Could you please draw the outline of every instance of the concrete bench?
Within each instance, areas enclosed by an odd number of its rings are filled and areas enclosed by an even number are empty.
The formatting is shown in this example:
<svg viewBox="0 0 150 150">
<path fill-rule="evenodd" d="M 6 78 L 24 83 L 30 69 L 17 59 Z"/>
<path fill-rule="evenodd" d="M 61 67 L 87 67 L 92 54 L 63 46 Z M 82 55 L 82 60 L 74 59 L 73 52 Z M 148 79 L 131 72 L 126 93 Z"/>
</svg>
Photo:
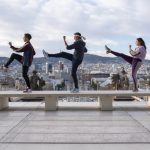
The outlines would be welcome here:
<svg viewBox="0 0 150 150">
<path fill-rule="evenodd" d="M 11 97 L 44 97 L 45 99 L 45 110 L 57 110 L 58 106 L 58 97 L 65 97 L 69 96 L 73 97 L 78 96 L 85 97 L 89 96 L 92 97 L 97 97 L 101 110 L 113 110 L 113 99 L 117 96 L 150 96 L 150 91 L 135 92 L 129 91 L 113 91 L 107 90 L 109 91 L 81 91 L 78 93 L 70 93 L 70 91 L 34 91 L 31 93 L 24 93 L 21 91 L 0 91 L 0 110 L 5 109 L 3 108 L 8 108 L 9 106 L 8 98 Z"/>
</svg>

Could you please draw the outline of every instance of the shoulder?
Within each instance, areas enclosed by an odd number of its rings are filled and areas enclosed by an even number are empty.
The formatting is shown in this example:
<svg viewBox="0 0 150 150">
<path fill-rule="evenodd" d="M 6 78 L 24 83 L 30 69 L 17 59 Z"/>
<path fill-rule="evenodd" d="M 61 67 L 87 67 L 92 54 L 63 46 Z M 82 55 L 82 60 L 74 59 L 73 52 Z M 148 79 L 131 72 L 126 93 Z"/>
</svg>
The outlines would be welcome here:
<svg viewBox="0 0 150 150">
<path fill-rule="evenodd" d="M 144 46 L 140 46 L 138 47 L 139 51 L 146 51 L 146 50 Z"/>
<path fill-rule="evenodd" d="M 23 45 L 33 47 L 31 43 L 29 42 L 28 42 Z"/>
<path fill-rule="evenodd" d="M 85 45 L 85 42 L 82 40 L 77 40 L 79 41 L 75 41 L 74 44 L 83 45 Z"/>
<path fill-rule="evenodd" d="M 30 45 L 30 43 L 26 43 L 22 46 L 25 47 L 29 47 Z"/>
<path fill-rule="evenodd" d="M 29 48 L 34 50 L 34 49 L 33 45 L 29 42 L 30 43 L 26 43 Z"/>
</svg>

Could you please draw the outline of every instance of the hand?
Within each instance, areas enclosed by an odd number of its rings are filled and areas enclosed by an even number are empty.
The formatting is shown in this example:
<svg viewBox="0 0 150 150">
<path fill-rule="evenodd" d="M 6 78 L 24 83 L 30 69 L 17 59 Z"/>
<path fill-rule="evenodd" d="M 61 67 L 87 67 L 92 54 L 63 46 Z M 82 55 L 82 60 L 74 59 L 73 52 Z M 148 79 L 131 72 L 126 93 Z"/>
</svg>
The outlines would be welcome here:
<svg viewBox="0 0 150 150">
<path fill-rule="evenodd" d="M 63 36 L 64 42 L 66 40 L 66 36 Z"/>
<path fill-rule="evenodd" d="M 132 47 L 132 45 L 129 45 L 129 49 L 133 48 Z"/>
<path fill-rule="evenodd" d="M 10 42 L 8 43 L 10 47 L 12 46 L 12 42 Z"/>
</svg>

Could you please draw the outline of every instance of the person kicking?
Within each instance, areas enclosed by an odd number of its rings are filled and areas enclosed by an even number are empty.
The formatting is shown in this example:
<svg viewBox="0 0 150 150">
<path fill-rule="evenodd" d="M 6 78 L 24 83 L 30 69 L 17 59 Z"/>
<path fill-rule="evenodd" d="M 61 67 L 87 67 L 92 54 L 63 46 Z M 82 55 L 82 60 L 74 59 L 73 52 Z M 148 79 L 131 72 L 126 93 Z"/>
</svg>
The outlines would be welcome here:
<svg viewBox="0 0 150 150">
<path fill-rule="evenodd" d="M 84 57 L 84 53 L 87 52 L 86 43 L 82 40 L 85 40 L 85 37 L 82 36 L 81 33 L 77 32 L 75 33 L 74 34 L 74 38 L 75 42 L 73 44 L 69 45 L 68 44 L 66 40 L 66 36 L 63 37 L 64 42 L 67 50 L 70 50 L 75 49 L 74 52 L 74 54 L 66 53 L 67 52 L 62 52 L 54 54 L 49 54 L 44 50 L 43 49 L 43 54 L 45 58 L 52 57 L 60 58 L 64 58 L 69 60 L 72 61 L 72 66 L 71 75 L 73 79 L 74 83 L 74 89 L 71 90 L 71 92 L 75 93 L 79 92 L 79 89 L 77 75 L 77 70 L 79 66 L 82 62 Z"/>
<path fill-rule="evenodd" d="M 6 70 L 7 70 L 10 64 L 15 60 L 16 60 L 22 64 L 22 75 L 26 83 L 26 87 L 27 86 L 23 92 L 31 92 L 30 80 L 29 79 L 28 75 L 29 67 L 31 66 L 33 59 L 34 54 L 35 56 L 35 51 L 31 43 L 30 44 L 30 39 L 31 41 L 32 37 L 29 33 L 25 33 L 23 39 L 23 40 L 25 43 L 21 48 L 17 48 L 13 46 L 11 42 L 9 42 L 9 45 L 12 50 L 16 52 L 16 53 L 12 53 L 10 57 L 6 63 L 6 64 L 3 65 L 3 69 Z M 23 56 L 22 56 L 18 54 L 15 54 L 17 53 L 23 53 Z"/>
<path fill-rule="evenodd" d="M 122 58 L 132 66 L 132 76 L 134 85 L 133 90 L 135 92 L 139 91 L 138 90 L 137 77 L 136 78 L 137 74 L 137 73 L 140 68 L 142 64 L 145 59 L 147 51 L 146 49 L 146 45 L 143 39 L 141 38 L 137 38 L 136 41 L 136 45 L 137 47 L 133 51 L 131 45 L 129 45 L 129 51 L 131 55 L 131 56 L 126 55 L 122 53 L 120 53 L 113 51 L 105 45 L 106 53 L 108 54 L 110 53 L 114 55 Z"/>
</svg>

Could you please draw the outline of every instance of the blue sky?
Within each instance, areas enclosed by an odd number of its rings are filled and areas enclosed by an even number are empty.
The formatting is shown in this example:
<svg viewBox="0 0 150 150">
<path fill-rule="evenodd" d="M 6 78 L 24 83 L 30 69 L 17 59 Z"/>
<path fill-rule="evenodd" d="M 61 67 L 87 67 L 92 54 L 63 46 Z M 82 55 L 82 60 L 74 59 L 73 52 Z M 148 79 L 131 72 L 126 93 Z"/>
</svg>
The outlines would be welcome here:
<svg viewBox="0 0 150 150">
<path fill-rule="evenodd" d="M 148 47 L 148 52 L 147 59 L 150 59 L 150 55 L 149 51 L 150 43 L 150 1 L 148 0 L 82 0 L 25 0 L 0 0 L 0 11 L 1 9 L 0 18 L 0 56 L 8 56 L 12 53 L 7 43 L 10 41 L 16 46 L 22 46 L 23 44 L 22 37 L 25 32 L 31 33 L 33 37 L 32 42 L 37 52 L 37 57 L 42 55 L 41 49 L 47 50 L 51 53 L 60 52 L 58 51 L 62 50 L 66 51 L 62 40 L 62 36 L 65 35 L 67 36 L 68 43 L 73 43 L 73 33 L 78 31 L 82 33 L 87 39 L 87 46 L 89 50 L 88 52 L 92 54 L 98 54 L 96 55 L 106 56 L 104 48 L 104 45 L 107 44 L 112 48 L 118 51 L 128 54 L 128 45 L 131 44 L 135 47 L 135 41 L 137 37 L 143 37 Z"/>
</svg>

